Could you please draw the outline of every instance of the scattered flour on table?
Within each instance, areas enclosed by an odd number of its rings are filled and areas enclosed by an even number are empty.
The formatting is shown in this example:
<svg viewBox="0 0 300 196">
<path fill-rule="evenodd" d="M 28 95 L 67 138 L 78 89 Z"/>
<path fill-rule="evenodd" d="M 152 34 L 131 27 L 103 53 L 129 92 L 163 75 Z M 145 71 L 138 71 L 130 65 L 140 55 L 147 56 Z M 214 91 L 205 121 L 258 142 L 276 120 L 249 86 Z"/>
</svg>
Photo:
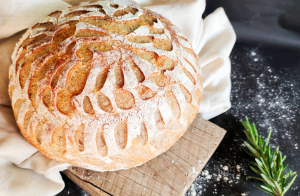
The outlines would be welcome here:
<svg viewBox="0 0 300 196">
<path fill-rule="evenodd" d="M 291 77 L 286 76 L 286 68 L 279 70 L 265 64 L 265 61 L 272 58 L 261 55 L 258 49 L 248 50 L 247 55 L 231 56 L 232 64 L 232 87 L 231 98 L 232 108 L 226 113 L 242 119 L 247 115 L 250 121 L 258 117 L 260 120 L 255 122 L 259 132 L 265 138 L 269 128 L 273 127 L 273 135 L 271 141 L 274 149 L 282 139 L 289 139 L 288 143 L 283 144 L 288 145 L 291 149 L 289 156 L 294 156 L 299 153 L 298 150 L 299 146 L 297 138 L 294 138 L 290 131 L 292 127 L 297 124 L 296 120 L 300 113 L 300 96 L 299 80 L 300 76 L 298 75 Z M 228 144 L 225 155 L 222 154 L 208 162 L 201 174 L 197 177 L 193 185 L 186 194 L 186 196 L 215 195 L 222 196 L 226 196 L 230 194 L 228 186 L 240 187 L 241 185 L 245 184 L 247 175 L 254 175 L 250 170 L 247 162 L 239 157 L 244 157 L 241 147 L 238 146 L 243 142 L 241 133 L 237 133 L 232 144 Z M 248 191 L 243 191 L 239 193 L 242 196 L 252 195 Z M 237 63 L 237 59 L 242 59 L 245 64 Z M 298 189 L 298 185 L 291 188 Z M 281 78 L 285 78 L 284 82 Z"/>
<path fill-rule="evenodd" d="M 298 144 L 291 134 L 289 128 L 292 123 L 296 124 L 296 117 L 299 116 L 300 100 L 299 82 L 299 75 L 292 77 L 286 75 L 286 70 L 290 68 L 275 69 L 270 66 L 266 66 L 264 62 L 269 58 L 272 59 L 272 57 L 264 57 L 256 50 L 248 51 L 248 55 L 244 57 L 244 61 L 249 63 L 247 65 L 235 64 L 233 60 L 237 57 L 232 57 L 232 66 L 240 67 L 237 69 L 233 69 L 232 74 L 232 91 L 231 98 L 233 107 L 232 109 L 235 116 L 242 117 L 246 115 L 250 118 L 250 122 L 252 117 L 261 116 L 262 121 L 257 124 L 266 130 L 272 127 L 280 127 L 281 130 L 273 129 L 273 138 L 289 139 L 294 149 L 298 149 Z M 248 71 L 248 75 L 240 73 L 239 69 L 243 69 L 242 67 Z M 274 139 L 272 143 L 277 147 L 277 139 Z M 249 99 L 245 98 L 245 94 L 249 96 Z M 285 80 L 282 79 L 284 76 Z"/>
<path fill-rule="evenodd" d="M 213 183 L 213 187 L 216 187 L 211 190 L 214 195 L 222 195 L 217 191 L 216 186 L 217 182 L 221 183 L 226 186 L 231 186 L 235 184 L 239 183 L 240 177 L 241 175 L 245 175 L 244 172 L 244 167 L 246 166 L 243 162 L 243 166 L 237 165 L 214 165 L 214 171 L 217 171 L 217 173 L 210 173 L 208 169 L 204 169 L 201 173 L 196 179 L 188 191 L 186 195 L 189 196 L 197 196 L 202 195 Z"/>
</svg>

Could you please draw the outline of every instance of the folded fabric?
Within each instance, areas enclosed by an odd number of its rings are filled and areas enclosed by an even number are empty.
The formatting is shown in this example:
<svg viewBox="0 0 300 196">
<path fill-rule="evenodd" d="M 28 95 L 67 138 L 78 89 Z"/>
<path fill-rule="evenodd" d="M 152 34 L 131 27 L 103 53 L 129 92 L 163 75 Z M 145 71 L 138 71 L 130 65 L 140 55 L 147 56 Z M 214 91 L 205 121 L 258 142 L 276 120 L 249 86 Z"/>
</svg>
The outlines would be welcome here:
<svg viewBox="0 0 300 196">
<path fill-rule="evenodd" d="M 28 196 L 41 195 L 47 196 L 54 195 L 61 191 L 64 187 L 64 183 L 59 172 L 67 168 L 68 164 L 62 163 L 49 159 L 39 152 L 26 141 L 22 136 L 15 122 L 8 94 L 8 70 L 11 63 L 10 57 L 14 48 L 16 43 L 24 32 L 18 32 L 35 24 L 40 18 L 58 9 L 62 9 L 74 4 L 78 4 L 81 0 L 54 0 L 50 1 L 44 0 L 20 0 L 10 1 L 0 0 L 1 5 L 0 10 L 0 60 L 1 64 L 0 79 L 0 165 L 1 169 L 0 174 L 0 195 Z M 158 13 L 171 20 L 191 42 L 196 54 L 198 54 L 199 62 L 202 69 L 204 90 L 199 112 L 203 118 L 208 119 L 212 118 L 224 112 L 230 108 L 230 92 L 231 88 L 230 75 L 230 70 L 231 66 L 229 56 L 236 39 L 233 29 L 222 8 L 218 9 L 203 20 L 202 17 L 205 7 L 205 0 L 200 0 L 190 1 L 187 3 L 183 0 L 163 0 L 159 1 L 145 0 L 136 0 L 134 3 L 141 5 Z M 131 3 L 128 0 L 116 0 L 124 2 Z"/>
</svg>

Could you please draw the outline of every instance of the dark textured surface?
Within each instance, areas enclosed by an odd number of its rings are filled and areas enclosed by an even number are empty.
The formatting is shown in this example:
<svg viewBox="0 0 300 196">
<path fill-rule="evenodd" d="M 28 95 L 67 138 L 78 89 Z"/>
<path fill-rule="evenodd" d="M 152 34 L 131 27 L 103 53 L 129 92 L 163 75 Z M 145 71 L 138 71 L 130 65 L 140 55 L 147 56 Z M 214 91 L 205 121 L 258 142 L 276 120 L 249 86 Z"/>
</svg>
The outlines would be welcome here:
<svg viewBox="0 0 300 196">
<path fill-rule="evenodd" d="M 232 91 L 231 96 L 232 108 L 225 113 L 210 120 L 228 132 L 213 156 L 204 169 L 208 171 L 213 177 L 209 180 L 200 174 L 194 183 L 194 190 L 200 195 L 210 196 L 213 195 L 235 195 L 240 196 L 242 192 L 248 195 L 262 196 L 267 195 L 253 187 L 255 181 L 251 180 L 246 180 L 246 175 L 256 175 L 248 169 L 249 167 L 245 160 L 251 158 L 242 151 L 240 147 L 246 138 L 243 132 L 243 128 L 239 120 L 244 119 L 244 115 L 248 116 L 250 121 L 256 123 L 259 133 L 263 136 L 267 135 L 269 126 L 273 128 L 273 135 L 270 142 L 274 149 L 278 145 L 285 156 L 287 155 L 286 163 L 290 163 L 290 168 L 295 171 L 300 172 L 299 154 L 300 132 L 300 117 L 299 113 L 300 107 L 300 59 L 299 51 L 269 48 L 267 47 L 243 44 L 236 44 L 231 54 L 232 64 Z M 287 194 L 293 196 L 300 195 L 300 191 L 298 186 L 300 179 L 297 179 L 293 186 Z M 218 173 L 228 178 L 227 183 L 223 179 L 217 181 Z M 227 172 L 221 168 L 225 165 L 230 168 Z M 237 165 L 242 166 L 239 173 L 236 168 Z M 235 178 L 240 173 L 240 179 Z"/>
<path fill-rule="evenodd" d="M 265 194 L 253 187 L 254 181 L 246 179 L 245 175 L 254 175 L 249 169 L 245 159 L 251 159 L 239 148 L 246 138 L 239 120 L 247 115 L 251 121 L 256 123 L 259 132 L 266 137 L 269 127 L 273 128 L 274 132 L 271 142 L 275 147 L 279 146 L 284 155 L 288 156 L 286 162 L 290 163 L 290 168 L 300 173 L 300 123 L 300 54 L 299 29 L 297 25 L 297 12 L 300 6 L 300 2 L 295 0 L 285 1 L 231 0 L 208 0 L 206 13 L 210 13 L 218 7 L 223 6 L 237 33 L 238 42 L 231 53 L 232 67 L 232 92 L 231 97 L 232 109 L 210 121 L 227 130 L 227 134 L 219 147 L 204 169 L 212 175 L 212 179 L 206 179 L 200 174 L 193 185 L 197 195 L 211 196 L 215 195 L 234 196 L 240 196 L 242 192 L 252 196 L 264 196 Z M 57 196 L 84 196 L 88 195 L 66 177 L 63 176 L 67 187 Z M 300 179 L 299 177 L 286 195 L 296 196 L 300 194 L 300 190 L 298 186 Z M 228 178 L 227 183 L 222 179 L 216 181 L 219 174 Z M 227 172 L 222 169 L 221 165 L 230 167 Z M 239 173 L 236 168 L 236 164 L 242 166 Z M 240 179 L 235 178 L 240 173 Z"/>
<path fill-rule="evenodd" d="M 77 185 L 72 181 L 65 175 L 62 173 L 61 172 L 62 176 L 62 177 L 65 183 L 65 188 L 58 194 L 56 195 L 59 196 L 89 196 L 89 194 L 85 192 L 82 188 Z"/>
<path fill-rule="evenodd" d="M 238 42 L 245 42 L 259 44 L 268 44 L 277 47 L 300 48 L 300 0 L 207 0 L 207 7 L 204 16 L 212 12 L 219 7 L 223 7 L 236 32 L 237 36 Z"/>
</svg>

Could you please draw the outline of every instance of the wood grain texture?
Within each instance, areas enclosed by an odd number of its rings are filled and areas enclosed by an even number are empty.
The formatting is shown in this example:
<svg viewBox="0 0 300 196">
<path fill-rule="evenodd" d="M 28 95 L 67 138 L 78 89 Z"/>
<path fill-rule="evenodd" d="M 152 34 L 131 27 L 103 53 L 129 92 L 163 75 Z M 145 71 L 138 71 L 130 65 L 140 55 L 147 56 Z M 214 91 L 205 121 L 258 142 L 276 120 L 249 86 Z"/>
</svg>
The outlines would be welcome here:
<svg viewBox="0 0 300 196">
<path fill-rule="evenodd" d="M 197 116 L 186 132 L 176 143 L 176 144 L 167 151 L 159 156 L 137 167 L 125 170 L 121 170 L 110 172 L 98 172 L 77 167 L 70 167 L 64 173 L 77 184 L 88 192 L 91 196 L 101 196 L 106 194 L 116 196 L 163 196 L 167 195 L 174 196 L 183 196 L 195 179 L 199 174 L 220 143 L 226 132 L 225 130 L 210 122 L 203 119 L 199 116 Z"/>
<path fill-rule="evenodd" d="M 84 189 L 91 195 L 104 196 L 110 196 L 110 195 L 104 192 L 100 189 L 97 187 L 96 187 L 88 182 L 86 182 L 81 179 L 75 175 L 74 175 L 70 172 L 68 171 L 66 171 L 64 172 L 67 177 L 71 179 L 71 180 L 77 184 L 81 184 L 79 185 L 85 188 Z"/>
</svg>

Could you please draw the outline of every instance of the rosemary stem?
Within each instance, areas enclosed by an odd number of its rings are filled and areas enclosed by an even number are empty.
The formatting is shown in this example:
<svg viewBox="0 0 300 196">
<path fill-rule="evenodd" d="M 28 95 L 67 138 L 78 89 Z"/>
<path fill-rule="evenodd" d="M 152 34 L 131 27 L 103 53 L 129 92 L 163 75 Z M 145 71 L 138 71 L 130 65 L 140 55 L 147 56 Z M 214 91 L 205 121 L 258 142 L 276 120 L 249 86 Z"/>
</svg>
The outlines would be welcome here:
<svg viewBox="0 0 300 196">
<path fill-rule="evenodd" d="M 286 156 L 282 158 L 282 154 L 277 146 L 275 151 L 271 150 L 271 146 L 269 143 L 272 132 L 272 129 L 270 129 L 268 136 L 264 141 L 258 133 L 254 123 L 250 123 L 246 116 L 246 121 L 241 121 L 245 129 L 244 133 L 245 133 L 250 143 L 244 142 L 249 151 L 244 150 L 249 154 L 255 158 L 255 163 L 250 161 L 251 165 L 251 169 L 260 177 L 248 177 L 250 178 L 262 181 L 264 183 L 260 185 L 258 184 L 254 186 L 259 189 L 269 194 L 277 196 L 283 196 L 292 185 L 297 177 L 297 173 L 289 170 L 287 174 L 284 172 L 287 168 L 288 164 L 284 165 L 283 163 L 286 157 Z"/>
</svg>

